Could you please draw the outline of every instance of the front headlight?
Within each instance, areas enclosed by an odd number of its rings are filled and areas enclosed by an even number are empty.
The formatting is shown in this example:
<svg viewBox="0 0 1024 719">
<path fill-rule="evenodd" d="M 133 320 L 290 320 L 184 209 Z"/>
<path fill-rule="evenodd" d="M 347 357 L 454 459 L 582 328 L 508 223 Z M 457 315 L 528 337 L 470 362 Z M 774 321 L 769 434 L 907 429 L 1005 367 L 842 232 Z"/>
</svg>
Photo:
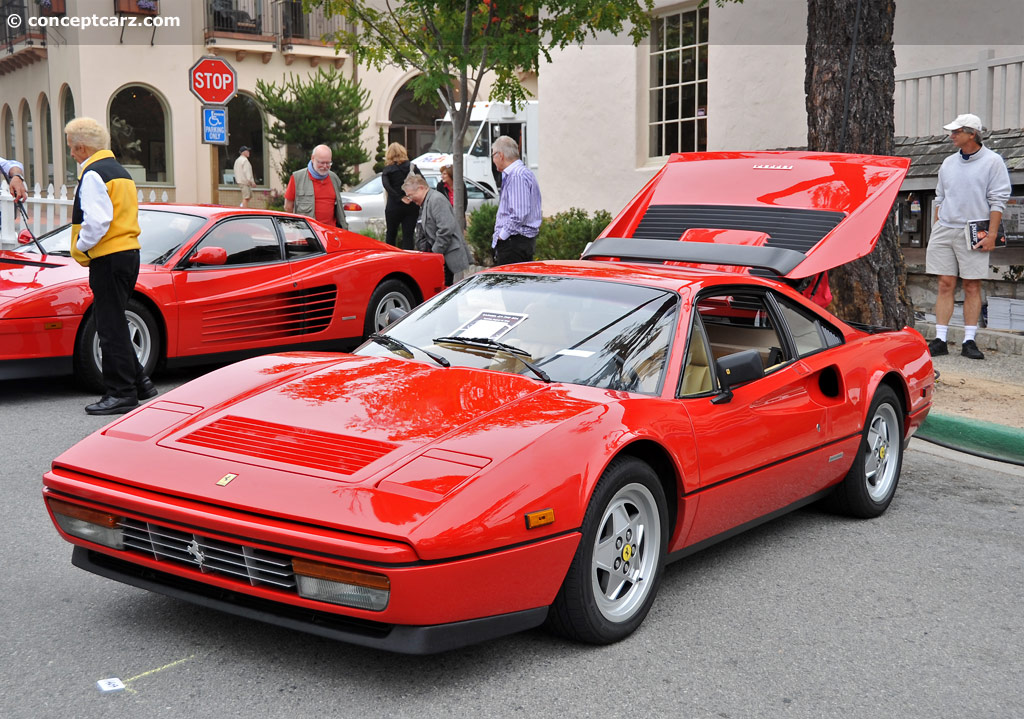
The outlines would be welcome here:
<svg viewBox="0 0 1024 719">
<path fill-rule="evenodd" d="M 309 599 L 374 611 L 382 611 L 387 607 L 390 593 L 390 580 L 384 575 L 349 569 L 314 561 L 294 558 L 292 562 L 297 581 L 297 589 L 300 596 Z"/>
</svg>

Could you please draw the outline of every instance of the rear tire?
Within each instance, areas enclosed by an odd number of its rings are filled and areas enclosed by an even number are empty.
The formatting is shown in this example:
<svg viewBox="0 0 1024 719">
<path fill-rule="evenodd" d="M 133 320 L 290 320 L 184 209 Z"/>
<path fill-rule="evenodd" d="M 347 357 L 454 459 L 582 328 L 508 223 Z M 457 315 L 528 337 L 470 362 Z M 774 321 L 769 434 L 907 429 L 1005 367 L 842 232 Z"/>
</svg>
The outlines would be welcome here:
<svg viewBox="0 0 1024 719">
<path fill-rule="evenodd" d="M 891 388 L 883 385 L 877 391 L 870 407 L 857 457 L 846 476 L 834 491 L 834 506 L 838 511 L 851 516 L 863 518 L 874 518 L 884 513 L 894 497 L 901 470 L 903 454 L 903 413 L 901 404 Z"/>
<path fill-rule="evenodd" d="M 551 630 L 575 640 L 596 644 L 610 644 L 627 637 L 642 623 L 654 601 L 662 575 L 667 541 L 667 513 L 665 495 L 657 476 L 649 465 L 633 457 L 620 457 L 611 463 L 598 483 L 583 521 L 581 540 L 562 586 L 549 612 L 547 624 Z"/>
<path fill-rule="evenodd" d="M 369 301 L 364 325 L 364 336 L 381 331 L 390 323 L 387 317 L 388 312 L 394 308 L 408 313 L 415 304 L 413 294 L 402 281 L 394 279 L 384 280 L 374 291 Z"/>
<path fill-rule="evenodd" d="M 140 302 L 134 298 L 129 300 L 125 313 L 134 349 L 145 374 L 150 377 L 155 370 L 161 354 L 161 338 L 157 322 L 150 311 Z M 74 371 L 77 382 L 85 389 L 92 392 L 101 393 L 105 390 L 102 371 L 101 354 L 94 314 L 90 313 L 80 331 L 76 340 L 74 358 Z"/>
</svg>

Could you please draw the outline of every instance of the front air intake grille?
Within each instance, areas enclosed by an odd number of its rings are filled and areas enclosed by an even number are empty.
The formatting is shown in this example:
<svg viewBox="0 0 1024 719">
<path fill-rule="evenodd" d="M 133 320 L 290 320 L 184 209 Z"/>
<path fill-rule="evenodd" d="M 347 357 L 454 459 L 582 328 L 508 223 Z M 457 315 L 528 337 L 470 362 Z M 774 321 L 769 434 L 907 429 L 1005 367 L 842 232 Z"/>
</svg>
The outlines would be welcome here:
<svg viewBox="0 0 1024 719">
<path fill-rule="evenodd" d="M 806 254 L 846 216 L 841 212 L 774 207 L 722 206 L 707 205 L 650 205 L 632 236 L 636 238 L 676 241 L 690 228 L 731 229 L 766 233 L 770 236 L 765 246 L 795 250 Z"/>
<path fill-rule="evenodd" d="M 183 443 L 340 474 L 352 474 L 395 449 L 397 445 L 391 443 L 228 415 L 192 432 L 179 440 Z"/>
<path fill-rule="evenodd" d="M 272 552 L 256 549 L 245 545 L 225 542 L 200 535 L 173 529 L 152 523 L 126 518 L 121 522 L 126 548 L 151 558 L 197 569 L 205 573 L 226 575 L 254 586 L 268 586 L 292 592 L 297 590 L 290 557 Z"/>
</svg>

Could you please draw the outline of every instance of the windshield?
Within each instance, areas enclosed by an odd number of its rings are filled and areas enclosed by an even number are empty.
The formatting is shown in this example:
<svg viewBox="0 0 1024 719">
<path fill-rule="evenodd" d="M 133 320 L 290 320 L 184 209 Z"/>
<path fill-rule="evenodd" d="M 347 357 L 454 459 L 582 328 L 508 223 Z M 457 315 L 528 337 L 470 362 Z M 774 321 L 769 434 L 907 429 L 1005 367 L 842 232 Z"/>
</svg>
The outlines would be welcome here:
<svg viewBox="0 0 1024 719">
<path fill-rule="evenodd" d="M 384 333 L 408 345 L 442 356 L 453 365 L 515 373 L 537 378 L 538 374 L 520 359 L 541 369 L 552 381 L 653 394 L 660 392 L 678 306 L 678 296 L 662 289 L 569 277 L 537 276 L 492 273 L 477 275 L 420 306 Z M 355 353 L 374 356 L 399 356 L 392 347 L 376 342 L 362 345 Z M 422 353 L 412 353 L 418 361 L 429 361 Z"/>
<path fill-rule="evenodd" d="M 158 265 L 166 263 L 170 258 L 207 221 L 203 217 L 174 212 L 139 209 L 140 240 L 140 259 L 140 263 Z M 66 225 L 40 237 L 39 241 L 46 253 L 61 256 L 70 256 L 71 232 L 71 225 Z M 19 247 L 14 251 L 26 254 L 40 254 L 34 242 Z"/>
<path fill-rule="evenodd" d="M 437 124 L 435 135 L 428 152 L 433 152 L 447 154 L 451 154 L 453 146 L 453 123 L 444 121 Z M 466 133 L 463 139 L 463 153 L 470 152 L 470 148 L 479 131 L 481 123 L 477 122 L 470 122 Z"/>
</svg>

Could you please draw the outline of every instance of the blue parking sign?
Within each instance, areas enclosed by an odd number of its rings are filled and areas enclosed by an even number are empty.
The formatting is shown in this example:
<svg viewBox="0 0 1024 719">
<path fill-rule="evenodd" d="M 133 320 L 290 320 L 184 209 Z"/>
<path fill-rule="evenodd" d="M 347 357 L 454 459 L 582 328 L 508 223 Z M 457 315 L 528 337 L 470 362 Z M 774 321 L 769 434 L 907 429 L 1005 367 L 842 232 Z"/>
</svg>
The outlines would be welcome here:
<svg viewBox="0 0 1024 719">
<path fill-rule="evenodd" d="M 202 107 L 202 113 L 203 135 L 202 143 L 207 144 L 211 144 L 228 145 L 227 119 L 227 108 L 223 107 Z"/>
</svg>

